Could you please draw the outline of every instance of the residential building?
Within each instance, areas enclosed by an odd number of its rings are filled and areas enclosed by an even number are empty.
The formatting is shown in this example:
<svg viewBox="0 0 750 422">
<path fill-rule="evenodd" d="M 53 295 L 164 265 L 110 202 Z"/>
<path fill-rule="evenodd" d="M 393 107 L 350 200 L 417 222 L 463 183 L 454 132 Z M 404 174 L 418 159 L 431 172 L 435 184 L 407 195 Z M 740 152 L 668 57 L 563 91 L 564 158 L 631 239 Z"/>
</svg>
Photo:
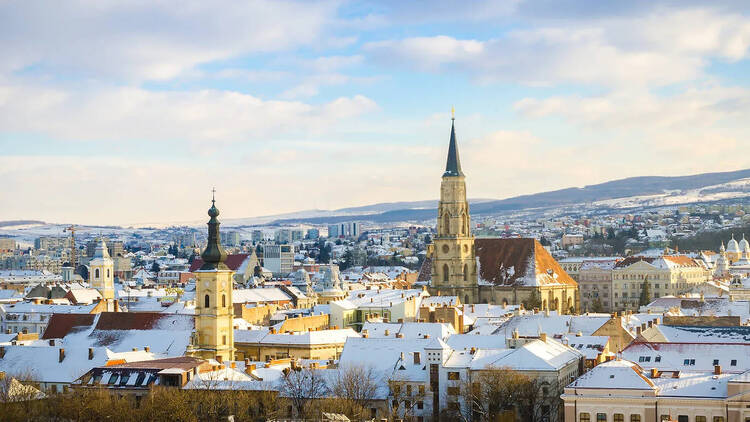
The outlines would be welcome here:
<svg viewBox="0 0 750 422">
<path fill-rule="evenodd" d="M 266 244 L 263 247 L 263 266 L 272 272 L 273 276 L 278 277 L 284 277 L 292 273 L 294 266 L 294 247 L 289 244 L 272 245 Z"/>
</svg>

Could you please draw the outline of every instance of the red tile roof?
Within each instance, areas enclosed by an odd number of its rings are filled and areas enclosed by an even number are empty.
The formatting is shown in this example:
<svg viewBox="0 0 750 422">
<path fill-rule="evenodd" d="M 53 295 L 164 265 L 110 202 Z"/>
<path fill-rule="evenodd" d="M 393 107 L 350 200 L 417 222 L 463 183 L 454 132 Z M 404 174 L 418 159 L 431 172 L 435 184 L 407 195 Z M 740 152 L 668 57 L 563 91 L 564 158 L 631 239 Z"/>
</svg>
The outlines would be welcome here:
<svg viewBox="0 0 750 422">
<path fill-rule="evenodd" d="M 244 261 L 248 258 L 249 254 L 229 254 L 226 259 L 225 264 L 230 270 L 237 271 Z M 201 257 L 196 257 L 192 263 L 189 270 L 190 272 L 194 272 L 201 268 L 203 261 Z"/>
<path fill-rule="evenodd" d="M 156 324 L 163 320 L 182 318 L 192 319 L 192 316 L 186 315 L 165 314 L 154 312 L 129 312 L 125 313 L 103 312 L 100 316 L 95 328 L 97 330 L 147 330 L 155 328 Z"/>
<path fill-rule="evenodd" d="M 562 284 L 577 286 L 576 282 L 567 274 L 557 262 L 537 240 L 532 238 L 484 238 L 475 240 L 476 254 L 479 260 L 480 279 L 496 285 L 513 286 L 533 285 Z"/>
<path fill-rule="evenodd" d="M 42 339 L 55 339 L 62 338 L 78 327 L 89 327 L 94 323 L 95 314 L 53 314 L 50 319 L 48 325 L 43 334 Z"/>
</svg>

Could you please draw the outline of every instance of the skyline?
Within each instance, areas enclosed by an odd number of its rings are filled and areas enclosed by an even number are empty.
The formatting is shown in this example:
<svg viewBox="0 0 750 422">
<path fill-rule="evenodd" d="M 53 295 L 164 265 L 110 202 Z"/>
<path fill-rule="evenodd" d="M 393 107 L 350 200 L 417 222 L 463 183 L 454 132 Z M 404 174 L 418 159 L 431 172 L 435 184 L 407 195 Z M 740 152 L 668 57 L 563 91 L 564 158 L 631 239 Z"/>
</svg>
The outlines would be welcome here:
<svg viewBox="0 0 750 422">
<path fill-rule="evenodd" d="M 750 168 L 744 150 L 749 147 L 747 122 L 750 117 L 749 85 L 750 7 L 740 2 L 635 2 L 603 8 L 592 2 L 481 2 L 460 9 L 447 2 L 411 2 L 305 2 L 189 3 L 180 12 L 157 2 L 101 3 L 36 6 L 27 2 L 0 4 L 0 149 L 2 220 L 28 219 L 97 224 L 131 224 L 202 219 L 212 186 L 217 187 L 223 220 L 313 209 L 334 209 L 375 203 L 436 199 L 448 145 L 451 107 L 456 107 L 456 130 L 469 197 L 497 199 L 636 176 L 673 176 Z"/>
</svg>

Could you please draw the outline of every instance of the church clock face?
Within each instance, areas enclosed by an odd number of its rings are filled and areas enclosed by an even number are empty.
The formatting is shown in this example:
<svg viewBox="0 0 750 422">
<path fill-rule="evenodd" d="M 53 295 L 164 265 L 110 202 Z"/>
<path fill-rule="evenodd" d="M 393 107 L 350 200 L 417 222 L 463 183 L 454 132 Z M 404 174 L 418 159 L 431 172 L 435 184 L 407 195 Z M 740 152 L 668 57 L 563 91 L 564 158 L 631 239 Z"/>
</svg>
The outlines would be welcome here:
<svg viewBox="0 0 750 422">
<path fill-rule="evenodd" d="M 209 288 L 209 283 L 210 282 L 206 281 L 204 283 L 204 288 Z"/>
<path fill-rule="evenodd" d="M 449 247 L 449 246 L 444 244 L 442 248 L 443 252 L 447 254 L 448 253 L 450 248 Z"/>
</svg>

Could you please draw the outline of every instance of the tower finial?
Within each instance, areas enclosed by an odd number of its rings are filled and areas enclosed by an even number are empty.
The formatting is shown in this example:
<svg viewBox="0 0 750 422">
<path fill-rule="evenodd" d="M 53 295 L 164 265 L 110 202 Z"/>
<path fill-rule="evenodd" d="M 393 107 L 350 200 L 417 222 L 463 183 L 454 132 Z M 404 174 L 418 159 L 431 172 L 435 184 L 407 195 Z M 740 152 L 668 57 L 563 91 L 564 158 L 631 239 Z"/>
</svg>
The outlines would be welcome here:
<svg viewBox="0 0 750 422">
<path fill-rule="evenodd" d="M 451 111 L 451 119 L 454 120 L 455 120 L 455 107 L 452 106 Z"/>
<path fill-rule="evenodd" d="M 212 189 L 212 203 L 215 203 L 215 194 L 216 190 L 214 186 Z"/>
</svg>

